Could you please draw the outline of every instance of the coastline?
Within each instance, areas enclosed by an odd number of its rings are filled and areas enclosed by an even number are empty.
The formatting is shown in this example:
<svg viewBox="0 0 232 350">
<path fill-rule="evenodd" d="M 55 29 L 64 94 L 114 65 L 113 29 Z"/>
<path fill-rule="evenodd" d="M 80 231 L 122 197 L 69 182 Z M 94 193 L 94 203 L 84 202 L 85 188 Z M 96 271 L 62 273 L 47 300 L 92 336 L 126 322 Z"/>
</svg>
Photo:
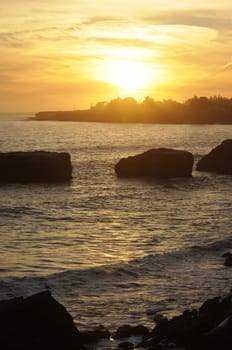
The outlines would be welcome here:
<svg viewBox="0 0 232 350">
<path fill-rule="evenodd" d="M 199 97 L 195 96 L 182 103 L 170 100 L 157 101 L 147 96 L 144 101 L 139 104 L 133 97 L 127 97 L 123 99 L 119 98 L 114 99 L 109 102 L 100 102 L 88 109 L 81 110 L 53 111 L 43 111 L 36 113 L 32 120 L 45 121 L 43 120 L 66 121 L 75 121 L 117 123 L 133 123 L 156 124 L 175 124 L 179 125 L 184 124 L 219 124 L 226 125 L 232 124 L 232 119 L 231 115 L 232 109 L 232 103 L 231 99 L 218 96 L 208 98 L 204 96 Z"/>
</svg>

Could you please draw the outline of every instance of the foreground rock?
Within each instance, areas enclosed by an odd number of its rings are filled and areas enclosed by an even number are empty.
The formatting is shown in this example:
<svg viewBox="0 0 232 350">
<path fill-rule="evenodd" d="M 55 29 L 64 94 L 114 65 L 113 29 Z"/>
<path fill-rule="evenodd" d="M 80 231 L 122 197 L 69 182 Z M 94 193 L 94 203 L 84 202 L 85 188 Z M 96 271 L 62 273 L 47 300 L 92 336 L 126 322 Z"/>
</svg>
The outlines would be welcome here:
<svg viewBox="0 0 232 350">
<path fill-rule="evenodd" d="M 224 141 L 219 145 L 213 149 L 210 153 L 203 157 L 197 164 L 197 170 L 202 171 L 207 171 L 222 174 L 232 174 L 232 139 L 229 139 Z"/>
<path fill-rule="evenodd" d="M 158 149 L 152 149 L 145 152 L 141 154 L 121 159 L 115 166 L 115 171 L 119 177 L 147 177 L 161 178 L 184 177 L 192 177 L 192 168 L 194 160 L 193 155 L 189 152 L 180 150 L 176 150 L 164 148 L 160 148 Z"/>
<path fill-rule="evenodd" d="M 227 297 L 223 298 L 218 297 L 207 300 L 203 304 L 198 310 L 184 311 L 181 315 L 169 320 L 165 318 L 161 319 L 157 324 L 151 334 L 150 338 L 139 345 L 152 349 L 157 349 L 162 345 L 164 349 L 168 349 L 170 344 L 178 348 L 180 347 L 189 350 L 224 350 L 232 348 L 232 295 L 228 295 Z"/>
<path fill-rule="evenodd" d="M 46 291 L 27 298 L 18 298 L 0 302 L 0 348 L 10 350 L 49 350 L 53 349 L 60 350 L 79 350 L 83 349 L 81 336 L 74 323 L 71 317 L 63 306 L 54 299 L 48 291 Z"/>
<path fill-rule="evenodd" d="M 140 336 L 145 337 L 148 335 L 149 331 L 145 326 L 140 325 L 136 326 L 124 325 L 118 328 L 116 332 L 113 336 L 114 339 L 119 339 L 126 338 L 132 336 Z"/>
<path fill-rule="evenodd" d="M 46 291 L 27 298 L 17 298 L 5 301 L 0 301 L 0 348 L 6 350 L 49 350 L 53 349 L 60 350 L 84 350 L 90 343 L 93 350 L 100 339 L 109 340 L 110 334 L 102 325 L 92 331 L 79 332 L 75 326 L 71 316 L 67 312 L 64 307 L 51 296 L 50 292 Z M 113 336 L 115 340 L 115 348 L 123 350 L 143 349 L 156 350 L 178 349 L 193 350 L 226 350 L 232 348 L 232 293 L 224 298 L 218 297 L 206 300 L 198 310 L 186 310 L 180 315 L 169 320 L 165 318 L 160 319 L 152 331 L 143 326 L 132 326 L 128 325 L 120 326 Z M 109 344 L 109 349 L 113 348 Z"/>
<path fill-rule="evenodd" d="M 101 325 L 94 329 L 95 330 L 85 331 L 81 332 L 81 338 L 84 344 L 88 344 L 95 343 L 102 339 L 109 339 L 110 337 L 110 332 Z"/>
<path fill-rule="evenodd" d="M 33 152 L 18 152 L 0 153 L 0 182 L 20 182 L 24 183 L 31 182 L 58 182 L 67 181 L 72 178 L 72 170 L 71 159 L 69 154 L 64 152 L 62 153 L 52 152 L 38 151 Z"/>
</svg>

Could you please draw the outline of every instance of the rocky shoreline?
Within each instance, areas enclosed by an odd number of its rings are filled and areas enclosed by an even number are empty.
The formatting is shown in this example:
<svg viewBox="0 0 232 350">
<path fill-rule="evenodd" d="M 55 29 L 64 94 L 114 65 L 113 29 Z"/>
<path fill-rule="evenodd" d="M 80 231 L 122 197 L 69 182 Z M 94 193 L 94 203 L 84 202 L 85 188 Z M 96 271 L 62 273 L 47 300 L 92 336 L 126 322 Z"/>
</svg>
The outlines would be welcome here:
<svg viewBox="0 0 232 350">
<path fill-rule="evenodd" d="M 159 350 L 177 349 L 196 350 L 219 350 L 230 349 L 232 344 L 232 292 L 224 297 L 216 297 L 205 301 L 199 309 L 191 310 L 186 310 L 180 315 L 170 319 L 160 316 L 160 318 L 154 320 L 154 329 L 149 329 L 142 325 L 134 326 L 126 325 L 122 325 L 113 333 L 101 326 L 96 329 L 89 331 L 81 331 L 77 329 L 71 316 L 67 311 L 64 306 L 54 299 L 49 291 L 44 291 L 26 298 L 20 297 L 12 299 L 0 301 L 0 343 L 1 349 L 8 350 L 46 350 L 50 349 L 65 350 L 76 350 L 95 349 L 100 348 L 96 345 L 103 340 L 108 340 L 109 344 L 114 340 L 115 349 L 128 350 L 138 349 Z M 107 344 L 103 349 L 112 349 L 112 346 L 107 347 Z"/>
</svg>

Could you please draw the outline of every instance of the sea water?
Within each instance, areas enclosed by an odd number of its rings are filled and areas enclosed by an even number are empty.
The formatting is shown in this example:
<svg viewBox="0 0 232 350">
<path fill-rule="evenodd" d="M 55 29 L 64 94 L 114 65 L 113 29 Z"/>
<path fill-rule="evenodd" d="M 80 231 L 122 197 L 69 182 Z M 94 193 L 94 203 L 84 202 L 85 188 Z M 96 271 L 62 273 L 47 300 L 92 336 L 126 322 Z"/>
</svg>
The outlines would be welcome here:
<svg viewBox="0 0 232 350">
<path fill-rule="evenodd" d="M 157 125 L 35 121 L 27 120 L 27 116 L 1 116 L 0 121 L 0 152 L 41 150 L 71 153 L 73 168 L 73 178 L 70 184 L 5 184 L 0 186 L 0 300 L 21 295 L 25 296 L 47 289 L 68 309 L 80 329 L 91 329 L 100 323 L 112 331 L 124 324 L 153 326 L 154 315 L 161 314 L 170 317 L 188 308 L 198 307 L 206 298 L 229 292 L 231 285 L 231 269 L 223 266 L 222 254 L 232 248 L 231 222 L 232 208 L 232 195 L 231 176 L 196 172 L 194 164 L 193 177 L 166 180 L 144 179 L 120 179 L 115 175 L 114 166 L 120 158 L 140 153 L 152 148 L 163 147 L 187 150 L 193 153 L 196 161 L 225 139 L 232 137 L 232 125 Z"/>
</svg>

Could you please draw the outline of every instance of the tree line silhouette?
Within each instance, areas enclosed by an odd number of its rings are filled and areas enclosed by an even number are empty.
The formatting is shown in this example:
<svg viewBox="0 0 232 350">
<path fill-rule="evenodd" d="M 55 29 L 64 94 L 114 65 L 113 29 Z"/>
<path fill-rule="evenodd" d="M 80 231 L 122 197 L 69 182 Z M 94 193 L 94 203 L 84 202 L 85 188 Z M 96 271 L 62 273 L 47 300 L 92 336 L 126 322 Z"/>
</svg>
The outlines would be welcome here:
<svg viewBox="0 0 232 350">
<path fill-rule="evenodd" d="M 228 98 L 220 96 L 207 97 L 203 96 L 195 96 L 182 103 L 169 99 L 161 101 L 157 101 L 150 97 L 146 97 L 140 104 L 134 98 L 130 97 L 122 98 L 118 97 L 108 102 L 106 101 L 100 102 L 86 110 L 60 111 L 38 112 L 33 119 L 38 120 L 49 120 L 72 121 L 106 122 L 135 123 L 150 123 L 173 124 L 232 124 L 232 98 Z"/>
</svg>

